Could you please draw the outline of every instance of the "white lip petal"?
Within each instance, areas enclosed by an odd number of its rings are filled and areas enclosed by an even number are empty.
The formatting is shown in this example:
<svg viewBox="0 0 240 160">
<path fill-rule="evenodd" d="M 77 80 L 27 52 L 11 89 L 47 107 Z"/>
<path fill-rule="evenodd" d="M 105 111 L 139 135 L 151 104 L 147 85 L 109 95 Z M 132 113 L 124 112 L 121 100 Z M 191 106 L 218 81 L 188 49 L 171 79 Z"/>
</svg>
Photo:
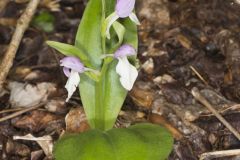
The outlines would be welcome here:
<svg viewBox="0 0 240 160">
<path fill-rule="evenodd" d="M 71 70 L 71 72 L 67 82 L 65 86 L 65 88 L 66 88 L 68 92 L 68 96 L 66 100 L 67 103 L 68 101 L 71 97 L 75 91 L 78 86 L 80 82 L 80 77 L 78 72 Z"/>
<path fill-rule="evenodd" d="M 121 84 L 125 89 L 129 91 L 130 90 L 131 90 L 136 79 L 138 75 L 138 71 L 137 70 L 134 66 L 130 64 L 127 58 L 128 57 L 121 57 L 123 58 L 118 58 L 119 61 L 116 67 L 116 71 L 120 76 L 120 80 Z"/>
<path fill-rule="evenodd" d="M 132 12 L 129 16 L 129 17 L 136 25 L 140 25 L 140 22 L 137 17 L 135 13 Z"/>
<path fill-rule="evenodd" d="M 110 29 L 113 24 L 119 17 L 115 12 L 113 14 L 109 15 L 105 21 L 106 25 L 107 25 L 106 29 L 106 33 L 105 33 L 107 38 L 110 39 Z"/>
</svg>

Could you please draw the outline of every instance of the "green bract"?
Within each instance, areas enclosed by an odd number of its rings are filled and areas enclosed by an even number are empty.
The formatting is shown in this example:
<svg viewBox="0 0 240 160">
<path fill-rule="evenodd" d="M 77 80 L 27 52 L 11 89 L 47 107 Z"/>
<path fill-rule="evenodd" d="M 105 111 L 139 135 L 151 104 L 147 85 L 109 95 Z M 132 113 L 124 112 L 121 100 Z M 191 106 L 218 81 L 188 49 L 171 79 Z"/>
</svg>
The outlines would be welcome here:
<svg viewBox="0 0 240 160">
<path fill-rule="evenodd" d="M 55 146 L 54 154 L 57 160 L 165 160 L 168 156 L 172 148 L 173 140 L 169 132 L 162 128 L 156 125 L 148 124 L 139 124 L 130 127 L 126 129 L 114 129 L 104 132 L 96 129 L 88 131 L 84 133 L 77 135 L 67 135 L 60 140 Z"/>
</svg>

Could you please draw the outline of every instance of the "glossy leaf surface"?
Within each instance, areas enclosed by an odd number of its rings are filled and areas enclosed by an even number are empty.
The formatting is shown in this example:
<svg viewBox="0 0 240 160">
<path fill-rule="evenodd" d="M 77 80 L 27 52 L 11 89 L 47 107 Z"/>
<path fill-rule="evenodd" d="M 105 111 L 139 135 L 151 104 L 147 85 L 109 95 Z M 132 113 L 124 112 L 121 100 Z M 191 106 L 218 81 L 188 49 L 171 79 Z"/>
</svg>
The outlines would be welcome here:
<svg viewBox="0 0 240 160">
<path fill-rule="evenodd" d="M 126 129 L 121 128 L 117 129 L 113 129 L 105 132 L 95 129 L 76 135 L 68 135 L 64 137 L 55 145 L 54 152 L 56 160 L 116 160 L 165 160 L 168 156 L 172 149 L 173 139 L 170 133 L 164 128 L 156 125 L 150 124 L 139 124 L 130 127 Z"/>
</svg>

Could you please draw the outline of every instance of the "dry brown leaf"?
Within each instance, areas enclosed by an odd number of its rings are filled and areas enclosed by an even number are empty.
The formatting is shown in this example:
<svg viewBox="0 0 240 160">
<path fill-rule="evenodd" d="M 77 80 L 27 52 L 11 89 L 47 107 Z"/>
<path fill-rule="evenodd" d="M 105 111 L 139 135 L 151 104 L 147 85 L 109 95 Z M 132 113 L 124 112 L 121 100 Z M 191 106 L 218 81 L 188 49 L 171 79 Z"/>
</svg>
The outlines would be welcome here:
<svg viewBox="0 0 240 160">
<path fill-rule="evenodd" d="M 65 118 L 66 126 L 66 131 L 72 133 L 80 133 L 85 131 L 89 129 L 90 127 L 87 121 L 86 116 L 84 112 L 83 108 L 77 107 L 78 108 L 74 108 L 70 110 L 68 114 L 67 114 Z"/>
<path fill-rule="evenodd" d="M 10 93 L 10 102 L 13 108 L 14 107 L 26 107 L 33 106 L 40 103 L 42 101 L 46 101 L 49 95 L 55 91 L 56 91 L 56 87 L 55 84 L 51 83 L 47 83 L 43 82 L 44 83 L 38 83 L 37 85 L 27 84 L 16 82 L 11 82 L 9 83 Z"/>
<path fill-rule="evenodd" d="M 66 113 L 68 109 L 67 110 L 65 99 L 58 99 L 54 100 L 50 100 L 45 106 L 46 109 L 50 112 L 61 114 Z"/>
<path fill-rule="evenodd" d="M 6 144 L 6 152 L 9 154 L 17 155 L 20 156 L 25 157 L 29 155 L 30 155 L 30 150 L 26 145 L 16 142 L 9 140 L 8 140 Z"/>
<path fill-rule="evenodd" d="M 148 110 L 151 106 L 153 101 L 154 95 L 152 91 L 150 90 L 145 90 L 144 88 L 140 88 L 140 87 L 135 85 L 131 91 L 130 94 L 130 96 L 136 105 L 141 107 L 148 108 Z"/>
<path fill-rule="evenodd" d="M 32 112 L 31 113 L 20 118 L 18 118 L 12 119 L 12 125 L 18 128 L 24 129 L 26 130 L 30 130 L 32 132 L 38 132 L 46 128 L 51 124 L 49 123 L 53 123 L 53 122 L 58 120 L 61 119 L 61 116 L 58 116 L 54 114 L 43 111 L 37 110 L 36 110 Z"/>
<path fill-rule="evenodd" d="M 28 134 L 24 136 L 14 136 L 13 139 L 16 140 L 21 140 L 36 141 L 43 150 L 46 156 L 50 158 L 54 156 L 52 156 L 53 148 L 53 141 L 51 136 L 49 135 L 48 135 L 41 137 L 34 137 L 33 135 L 29 134 Z"/>
</svg>

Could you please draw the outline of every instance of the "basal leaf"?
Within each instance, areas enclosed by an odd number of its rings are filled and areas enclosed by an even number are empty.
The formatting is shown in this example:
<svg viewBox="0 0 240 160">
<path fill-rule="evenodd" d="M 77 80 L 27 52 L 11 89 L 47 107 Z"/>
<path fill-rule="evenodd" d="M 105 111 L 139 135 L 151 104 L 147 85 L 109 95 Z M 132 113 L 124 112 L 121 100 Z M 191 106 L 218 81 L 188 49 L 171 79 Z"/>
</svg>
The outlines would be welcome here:
<svg viewBox="0 0 240 160">
<path fill-rule="evenodd" d="M 102 5 L 102 0 L 90 0 L 86 8 L 78 30 L 75 46 L 79 48 L 82 48 L 87 55 L 89 55 L 90 61 L 96 69 L 100 69 L 102 67 L 102 74 L 100 80 L 97 82 L 95 82 L 89 78 L 84 75 L 81 75 L 80 90 L 81 99 L 88 119 L 92 128 L 96 128 L 104 130 L 107 130 L 112 128 L 116 120 L 118 114 L 127 94 L 127 92 L 121 85 L 119 81 L 119 77 L 115 71 L 117 60 L 113 60 L 113 62 L 109 64 L 105 62 L 102 66 L 101 53 L 102 54 L 111 54 L 109 53 L 102 53 L 105 51 L 112 52 L 114 48 L 117 49 L 116 46 L 120 46 L 121 43 L 125 43 L 130 44 L 137 49 L 137 45 L 138 41 L 137 36 L 137 29 L 135 24 L 129 20 L 123 20 L 119 22 L 116 22 L 112 28 L 111 38 L 111 42 L 102 40 L 101 32 L 103 20 Z M 105 8 L 105 15 L 107 16 L 113 12 L 115 7 L 116 0 L 107 0 Z M 115 33 L 113 28 L 115 28 Z"/>
<path fill-rule="evenodd" d="M 85 10 L 83 17 L 79 26 L 76 38 L 75 45 L 76 47 L 81 48 L 86 52 L 89 57 L 91 62 L 95 68 L 96 69 L 100 69 L 102 61 L 100 57 L 102 53 L 101 32 L 102 10 L 102 5 L 101 0 L 90 0 Z M 98 103 L 96 100 L 97 96 L 96 92 L 96 85 L 99 84 L 95 82 L 86 76 L 85 75 L 81 75 L 81 81 L 79 86 L 81 99 L 89 122 L 92 128 L 96 128 L 96 117 L 98 113 L 97 109 L 98 107 Z"/>
<path fill-rule="evenodd" d="M 119 113 L 123 103 L 126 97 L 127 93 L 127 92 L 121 85 L 119 80 L 119 76 L 117 74 L 115 70 L 117 62 L 115 59 L 111 64 L 108 65 L 108 69 L 105 76 L 105 87 L 104 106 L 105 114 L 104 118 L 105 122 L 105 129 L 110 129 L 113 127 L 117 117 Z"/>
<path fill-rule="evenodd" d="M 58 141 L 54 148 L 54 153 L 56 160 L 166 160 L 171 151 L 173 144 L 173 139 L 170 133 L 164 128 L 156 125 L 150 124 L 138 124 L 125 129 L 124 128 L 112 129 L 108 131 L 103 132 L 96 129 L 92 130 L 79 134 L 72 135 L 68 135 L 64 137 Z"/>
<path fill-rule="evenodd" d="M 102 50 L 101 36 L 102 10 L 102 5 L 101 0 L 89 0 L 88 4 L 86 8 L 80 24 L 78 30 L 76 37 L 75 44 L 76 47 L 81 48 L 85 51 L 90 58 L 92 63 L 96 68 L 100 68 L 102 61 L 100 57 L 103 51 Z"/>
<path fill-rule="evenodd" d="M 79 87 L 81 99 L 84 107 L 87 118 L 92 128 L 97 128 L 103 130 L 107 130 L 112 128 L 116 120 L 118 114 L 128 92 L 121 86 L 119 78 L 115 70 L 117 62 L 116 58 L 109 63 L 105 58 L 104 63 L 101 57 L 102 54 L 111 54 L 122 44 L 129 44 L 135 47 L 136 51 L 138 42 L 136 25 L 128 19 L 119 21 L 114 23 L 111 29 L 111 41 L 106 41 L 101 35 L 101 31 L 105 17 L 114 12 L 116 0 L 89 0 L 80 24 L 78 30 L 74 46 L 57 42 L 48 41 L 48 44 L 62 53 L 66 55 L 78 56 L 85 66 L 102 72 L 100 76 L 89 72 L 86 72 L 80 75 L 81 79 Z M 105 7 L 102 6 L 102 2 L 106 2 Z M 105 9 L 103 13 L 103 8 Z"/>
<path fill-rule="evenodd" d="M 126 97 L 127 93 L 127 92 L 121 85 L 119 80 L 119 76 L 116 72 L 116 70 L 117 60 L 114 60 L 110 65 L 109 63 L 108 70 L 105 76 L 105 91 L 104 104 L 103 104 L 105 112 L 105 128 L 108 129 L 112 128 L 116 120 L 116 118 L 119 112 Z M 120 21 L 120 22 L 122 26 L 121 28 L 125 28 L 125 34 L 121 35 L 123 31 L 119 31 L 123 29 L 121 29 L 116 33 L 118 34 L 115 33 L 115 38 L 120 39 L 120 42 L 121 40 L 123 44 L 129 44 L 131 45 L 137 50 L 138 43 L 137 28 L 135 24 L 131 21 L 128 19 Z M 110 13 L 114 11 L 115 0 L 109 0 L 107 4 L 112 5 L 107 8 L 112 10 L 111 11 L 107 11 Z M 110 45 L 109 45 L 107 50 L 112 50 L 110 49 L 119 44 L 119 42 L 118 41 Z M 112 37 L 114 34 L 111 33 Z"/>
</svg>

